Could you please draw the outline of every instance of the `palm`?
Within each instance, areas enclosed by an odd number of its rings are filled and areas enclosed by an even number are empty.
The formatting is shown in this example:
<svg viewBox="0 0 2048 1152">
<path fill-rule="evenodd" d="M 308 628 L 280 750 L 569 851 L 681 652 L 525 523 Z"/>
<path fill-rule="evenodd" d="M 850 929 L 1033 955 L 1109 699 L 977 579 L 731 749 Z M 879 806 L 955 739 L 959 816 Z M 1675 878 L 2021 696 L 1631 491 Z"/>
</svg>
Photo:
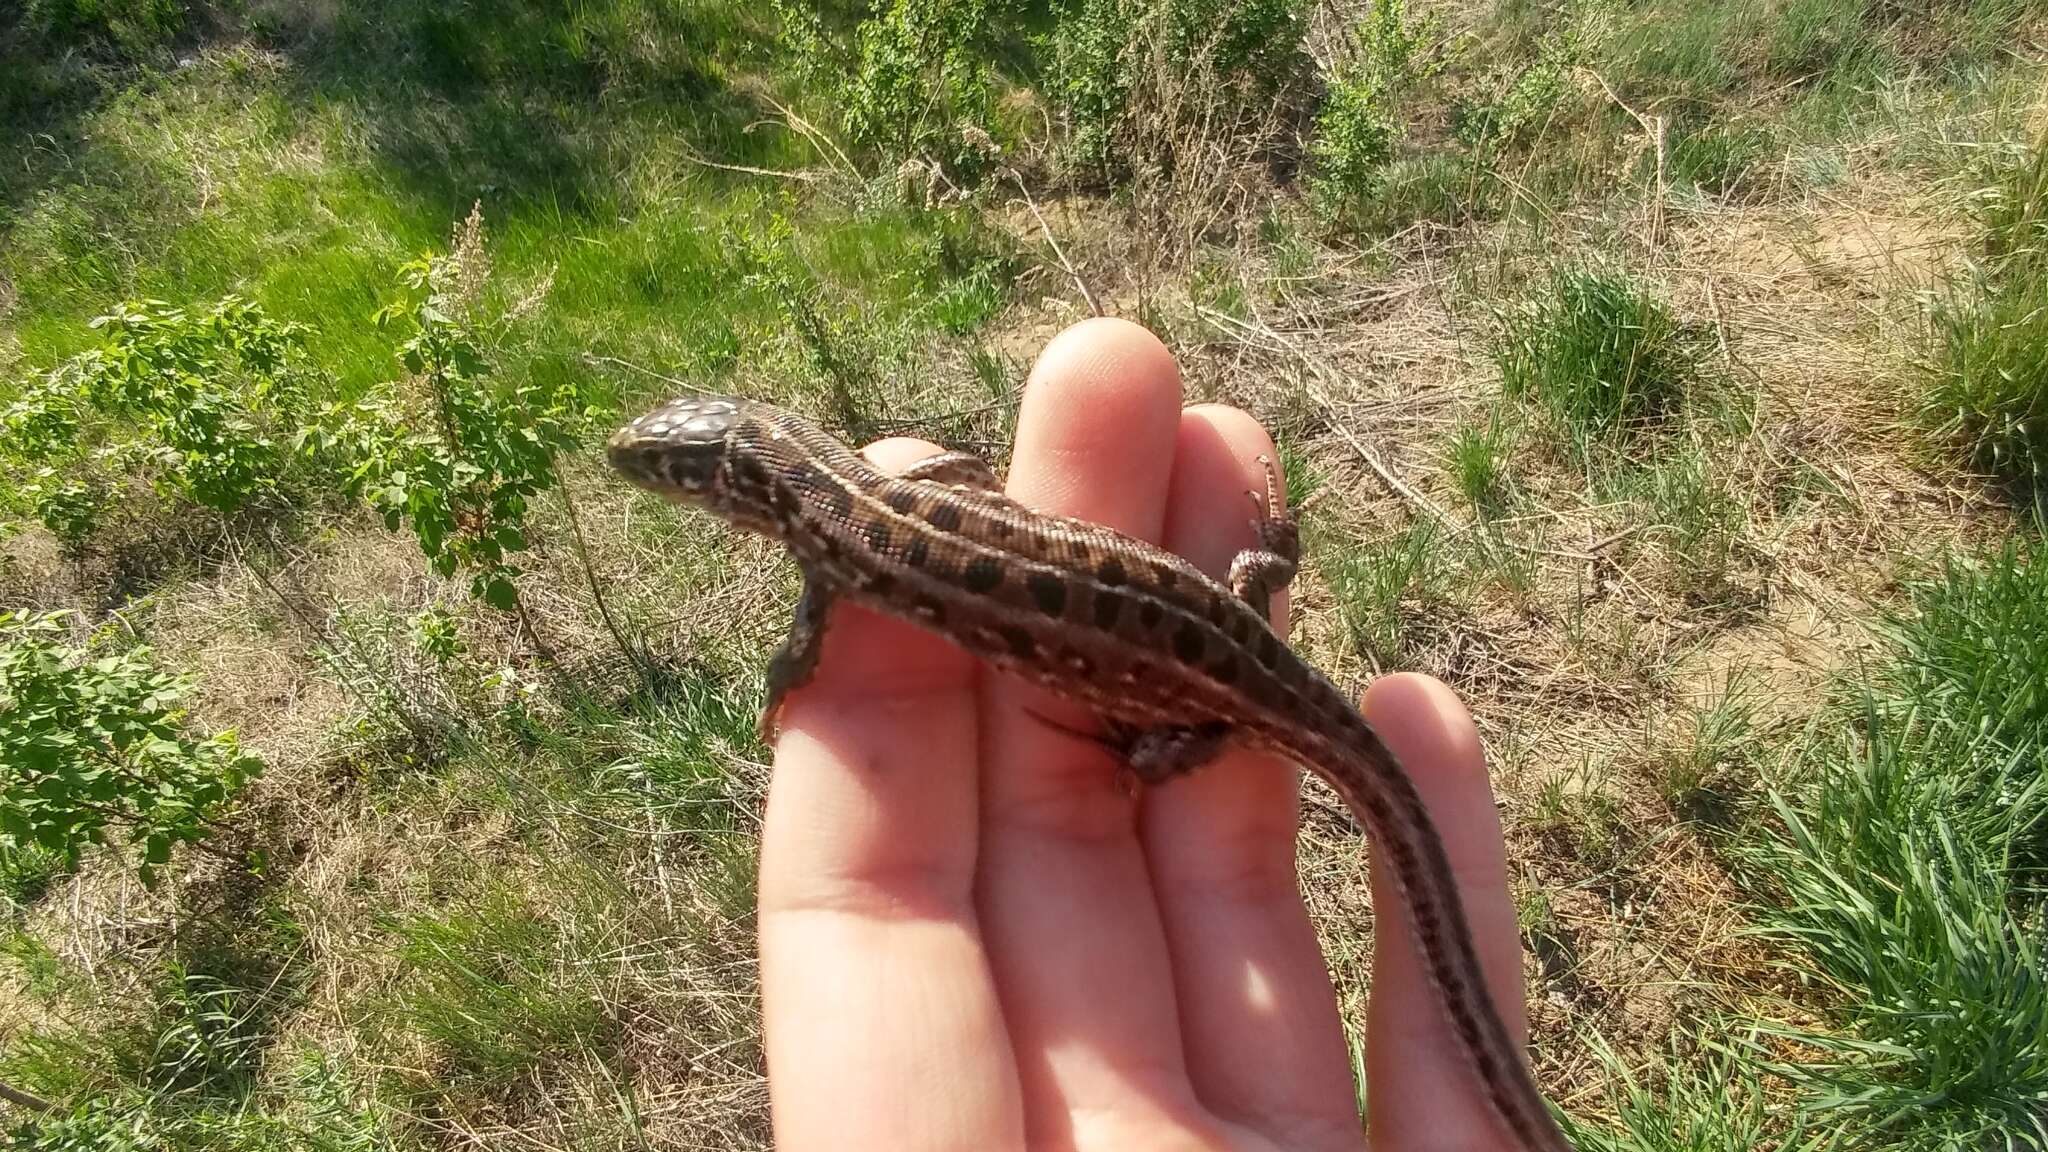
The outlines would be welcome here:
<svg viewBox="0 0 2048 1152">
<path fill-rule="evenodd" d="M 1235 748 L 1196 775 L 1133 798 L 1102 751 L 1062 730 L 1088 718 L 1012 679 L 980 674 L 965 654 L 931 634 L 848 607 L 835 610 L 816 679 L 788 700 L 763 838 L 760 923 L 767 1044 L 778 1146 L 787 1149 L 1074 1147 L 1356 1148 L 1362 1144 L 1347 1053 L 1327 976 L 1293 873 L 1296 778 L 1287 765 Z M 1248 540 L 1244 498 L 1272 444 L 1247 416 L 1221 407 L 1180 411 L 1178 379 L 1158 343 L 1131 325 L 1096 321 L 1064 334 L 1042 358 L 1026 396 L 1008 490 L 1022 501 L 1159 541 L 1214 573 Z M 1506 903 L 1498 834 L 1470 726 L 1438 687 L 1408 677 L 1375 686 L 1367 710 L 1424 779 L 1467 884 L 1467 903 L 1508 1018 L 1520 1020 L 1512 908 Z M 1490 1139 L 1394 917 L 1381 919 L 1370 1061 L 1375 1131 L 1382 1146 L 1484 1147 Z M 883 466 L 901 468 L 932 449 L 895 440 L 869 450 Z"/>
</svg>

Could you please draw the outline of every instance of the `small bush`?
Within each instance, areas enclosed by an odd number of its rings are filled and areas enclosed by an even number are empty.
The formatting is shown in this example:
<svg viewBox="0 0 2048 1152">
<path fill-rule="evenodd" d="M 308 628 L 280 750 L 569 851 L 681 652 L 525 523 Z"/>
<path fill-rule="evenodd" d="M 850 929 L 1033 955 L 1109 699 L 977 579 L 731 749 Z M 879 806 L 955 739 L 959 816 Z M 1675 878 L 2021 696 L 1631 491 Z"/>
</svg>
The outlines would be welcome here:
<svg viewBox="0 0 2048 1152">
<path fill-rule="evenodd" d="M 1678 321 L 1665 303 L 1622 274 L 1565 268 L 1554 275 L 1547 289 L 1504 316 L 1494 352 L 1509 396 L 1532 398 L 1543 406 L 1581 449 L 1592 440 L 1628 434 L 1663 417 L 1679 405 L 1702 360 L 1698 334 Z"/>
<path fill-rule="evenodd" d="M 1047 63 L 1043 89 L 1062 116 L 1071 166 L 1077 171 L 1114 182 L 1146 168 L 1165 172 L 1194 157 L 1181 154 L 1191 142 L 1216 129 L 1245 137 L 1238 145 L 1264 146 L 1266 130 L 1278 128 L 1307 79 L 1309 63 L 1304 47 L 1306 0 L 1065 0 L 1055 6 L 1054 26 L 1040 47 Z"/>
<path fill-rule="evenodd" d="M 150 884 L 176 844 L 199 841 L 211 828 L 243 785 L 261 771 L 261 762 L 241 751 L 232 731 L 199 740 L 186 732 L 181 701 L 190 692 L 189 682 L 157 670 L 146 648 L 115 652 L 66 645 L 60 616 L 0 612 L 0 853 L 10 872 L 19 853 L 38 850 L 58 854 L 74 867 L 85 846 L 120 839 L 140 847 L 139 875 Z"/>
<path fill-rule="evenodd" d="M 81 354 L 29 384 L 0 415 L 0 466 L 16 480 L 11 502 L 33 512 L 64 544 L 83 547 L 131 474 L 140 475 L 170 494 L 222 514 L 263 503 L 289 503 L 301 471 L 288 443 L 304 412 L 309 384 L 300 326 L 273 321 L 261 307 L 230 295 L 202 313 L 153 300 L 125 303 L 90 323 L 105 336 L 103 346 Z"/>
<path fill-rule="evenodd" d="M 1313 195 L 1340 214 L 1355 216 L 1380 196 L 1384 169 L 1393 158 L 1402 131 L 1396 105 L 1405 86 L 1434 71 L 1433 65 L 1421 59 L 1422 48 L 1435 33 L 1435 20 L 1409 21 L 1402 0 L 1380 0 L 1357 30 L 1353 56 L 1329 77 L 1327 90 L 1314 118 L 1311 150 Z"/>
</svg>

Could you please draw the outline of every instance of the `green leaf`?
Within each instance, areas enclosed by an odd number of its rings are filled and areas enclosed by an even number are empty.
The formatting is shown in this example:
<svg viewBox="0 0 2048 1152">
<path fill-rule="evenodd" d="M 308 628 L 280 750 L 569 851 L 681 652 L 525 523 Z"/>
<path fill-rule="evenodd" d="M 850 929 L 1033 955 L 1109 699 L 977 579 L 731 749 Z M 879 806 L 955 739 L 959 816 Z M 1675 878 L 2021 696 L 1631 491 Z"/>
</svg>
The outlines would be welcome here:
<svg viewBox="0 0 2048 1152">
<path fill-rule="evenodd" d="M 515 607 L 517 598 L 515 586 L 508 580 L 495 576 L 487 579 L 484 587 L 483 598 L 488 605 L 503 611 L 510 611 Z"/>
</svg>

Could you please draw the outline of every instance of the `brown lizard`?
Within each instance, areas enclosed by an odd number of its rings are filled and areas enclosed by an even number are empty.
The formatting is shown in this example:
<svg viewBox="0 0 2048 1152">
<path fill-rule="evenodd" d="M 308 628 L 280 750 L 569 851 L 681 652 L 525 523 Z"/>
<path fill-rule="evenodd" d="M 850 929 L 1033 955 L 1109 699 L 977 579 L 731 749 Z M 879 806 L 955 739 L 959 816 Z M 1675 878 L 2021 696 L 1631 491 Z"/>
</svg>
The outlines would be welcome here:
<svg viewBox="0 0 2048 1152">
<path fill-rule="evenodd" d="M 945 635 L 990 664 L 1088 707 L 1101 719 L 1101 736 L 1143 781 L 1161 782 L 1201 766 L 1231 739 L 1298 761 L 1327 781 L 1366 828 L 1399 892 L 1432 985 L 1485 1098 L 1507 1134 L 1529 1152 L 1557 1152 L 1569 1148 L 1488 993 L 1443 844 L 1410 778 L 1344 693 L 1291 650 L 1269 625 L 1268 601 L 1295 573 L 1299 548 L 1292 520 L 1271 516 L 1273 472 L 1257 527 L 1262 546 L 1238 554 L 1225 587 L 1173 553 L 1085 521 L 1035 513 L 1003 495 L 987 464 L 959 452 L 930 457 L 902 475 L 885 474 L 813 423 L 767 403 L 709 396 L 674 400 L 625 425 L 609 442 L 609 460 L 631 483 L 781 541 L 801 567 L 805 581 L 790 636 L 771 662 L 763 736 L 771 734 L 782 703 L 815 669 L 829 607 L 840 597 Z"/>
</svg>

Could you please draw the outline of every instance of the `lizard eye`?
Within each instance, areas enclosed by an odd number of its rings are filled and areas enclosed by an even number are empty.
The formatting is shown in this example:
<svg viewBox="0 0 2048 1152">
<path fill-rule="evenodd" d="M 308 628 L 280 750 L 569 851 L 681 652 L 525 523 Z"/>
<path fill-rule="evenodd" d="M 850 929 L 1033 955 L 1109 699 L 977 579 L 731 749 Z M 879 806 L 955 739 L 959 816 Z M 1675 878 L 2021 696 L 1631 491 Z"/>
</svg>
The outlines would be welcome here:
<svg viewBox="0 0 2048 1152">
<path fill-rule="evenodd" d="M 741 414 L 737 403 L 723 398 L 686 398 L 674 400 L 632 421 L 613 436 L 608 446 L 608 459 L 627 479 L 637 485 L 674 499 L 699 498 L 711 494 L 727 452 L 727 436 Z"/>
</svg>

